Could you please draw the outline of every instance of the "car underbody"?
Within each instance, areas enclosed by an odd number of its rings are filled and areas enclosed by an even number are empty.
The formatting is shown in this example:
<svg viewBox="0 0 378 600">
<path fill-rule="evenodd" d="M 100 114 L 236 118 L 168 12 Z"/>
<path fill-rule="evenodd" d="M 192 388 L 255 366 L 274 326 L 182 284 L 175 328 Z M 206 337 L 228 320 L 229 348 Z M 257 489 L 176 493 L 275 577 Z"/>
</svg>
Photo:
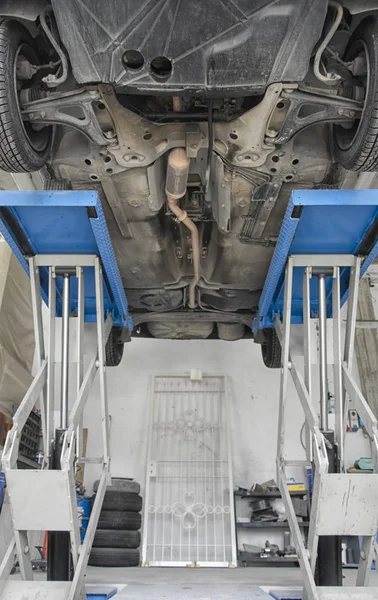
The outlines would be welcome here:
<svg viewBox="0 0 378 600">
<path fill-rule="evenodd" d="M 18 102 L 23 126 L 30 139 L 39 136 L 33 157 L 9 159 L 9 153 L 0 150 L 1 168 L 10 172 L 42 169 L 47 189 L 95 189 L 100 195 L 135 328 L 135 334 L 176 339 L 219 337 L 228 341 L 250 336 L 251 326 L 292 189 L 341 188 L 361 171 L 377 170 L 375 139 L 372 152 L 364 157 L 358 137 L 372 86 L 366 85 L 372 58 L 359 47 L 353 53 L 353 36 L 363 18 L 374 20 L 378 2 L 343 1 L 342 5 L 324 0 L 195 0 L 191 2 L 112 0 L 106 3 L 72 0 L 46 2 L 7 2 L 0 11 L 7 23 L 22 24 L 34 39 L 39 56 L 39 64 L 20 50 L 16 64 Z M 174 201 L 186 217 L 178 218 L 167 195 L 167 171 L 171 151 L 184 148 L 188 163 L 184 193 Z M 191 233 L 182 221 L 188 218 L 198 232 L 198 276 L 194 283 L 195 301 L 190 303 L 190 287 L 196 267 L 196 250 Z"/>
</svg>

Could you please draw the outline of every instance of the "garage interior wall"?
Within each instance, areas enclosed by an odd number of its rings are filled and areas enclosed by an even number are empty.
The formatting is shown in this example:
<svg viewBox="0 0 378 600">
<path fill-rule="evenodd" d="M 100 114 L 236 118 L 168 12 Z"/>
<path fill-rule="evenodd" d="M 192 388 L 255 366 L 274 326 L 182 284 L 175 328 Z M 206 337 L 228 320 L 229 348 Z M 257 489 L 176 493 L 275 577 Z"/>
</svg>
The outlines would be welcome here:
<svg viewBox="0 0 378 600">
<path fill-rule="evenodd" d="M 8 245 L 0 240 L 0 411 L 9 422 L 32 381 L 31 372 L 35 348 L 30 287 L 29 279 Z"/>
<path fill-rule="evenodd" d="M 107 369 L 109 413 L 111 418 L 111 471 L 113 476 L 132 477 L 141 483 L 143 497 L 145 485 L 149 397 L 151 374 L 188 374 L 192 368 L 200 369 L 205 373 L 213 374 L 220 373 L 229 376 L 231 383 L 231 431 L 234 485 L 249 488 L 254 482 L 261 483 L 275 478 L 276 445 L 278 416 L 279 370 L 267 369 L 262 362 L 260 346 L 249 340 L 233 342 L 213 341 L 178 341 L 147 339 L 134 339 L 130 344 L 126 344 L 123 360 L 119 367 Z M 288 407 L 287 450 L 291 458 L 306 458 L 300 442 L 300 431 L 304 420 L 302 408 L 292 386 Z M 99 398 L 95 394 L 85 408 L 84 427 L 88 428 L 87 456 L 97 456 L 101 438 L 99 415 Z M 282 545 L 282 533 L 269 530 L 244 531 L 238 530 L 239 546 L 244 542 L 265 546 L 265 540 Z M 355 459 L 367 455 L 368 447 L 363 435 L 359 433 L 349 435 L 347 460 L 351 467 Z M 92 486 L 98 472 L 95 466 L 86 464 L 84 482 L 89 496 L 92 492 Z M 238 500 L 237 511 L 239 516 L 250 516 L 248 501 Z M 299 467 L 293 474 L 297 481 L 304 481 L 303 470 Z"/>
</svg>

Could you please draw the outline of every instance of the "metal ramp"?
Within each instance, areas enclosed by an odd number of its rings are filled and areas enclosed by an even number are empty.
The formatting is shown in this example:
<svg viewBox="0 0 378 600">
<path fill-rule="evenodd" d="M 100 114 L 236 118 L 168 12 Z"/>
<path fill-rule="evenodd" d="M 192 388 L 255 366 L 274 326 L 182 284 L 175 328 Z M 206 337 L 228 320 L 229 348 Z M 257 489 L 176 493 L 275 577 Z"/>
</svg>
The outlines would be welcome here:
<svg viewBox="0 0 378 600">
<path fill-rule="evenodd" d="M 261 298 L 254 329 L 257 337 L 264 328 L 274 327 L 281 342 L 282 356 L 278 436 L 277 477 L 304 580 L 304 596 L 309 600 L 371 600 L 378 598 L 378 588 L 367 587 L 375 548 L 375 538 L 378 528 L 378 422 L 359 389 L 352 372 L 359 280 L 378 253 L 378 192 L 374 190 L 326 191 L 293 191 L 284 220 Z M 341 579 L 331 573 L 332 585 L 315 585 L 316 562 L 326 555 L 332 561 L 341 561 L 340 540 L 341 535 L 362 536 L 361 553 L 355 588 L 342 588 Z M 374 474 L 355 475 L 347 472 L 344 457 L 346 422 L 350 400 L 357 411 L 369 436 L 374 467 Z M 309 465 L 314 469 L 308 549 L 304 544 L 286 482 L 288 468 Z M 288 459 L 285 453 L 286 408 L 288 401 L 288 384 L 291 377 L 304 412 L 306 427 L 306 460 Z M 332 378 L 335 408 L 335 431 L 330 430 L 328 420 L 328 386 Z M 293 324 L 301 324 L 303 346 L 299 354 L 293 343 Z M 345 335 L 342 330 L 342 305 L 348 299 Z M 319 372 L 314 376 L 313 364 L 319 354 Z M 314 337 L 318 339 L 318 353 L 311 341 Z M 329 566 L 323 563 L 321 567 L 326 574 Z"/>
<path fill-rule="evenodd" d="M 127 329 L 132 327 L 127 311 L 127 304 L 101 205 L 96 192 L 4 192 L 0 193 L 0 230 L 30 277 L 38 367 L 36 375 L 14 417 L 12 429 L 8 435 L 3 453 L 2 468 L 5 472 L 14 528 L 14 537 L 0 567 L 0 599 L 50 600 L 82 600 L 86 597 L 84 576 L 106 488 L 110 480 L 110 467 L 105 358 L 105 344 L 113 325 Z M 48 582 L 33 581 L 33 575 L 28 537 L 30 531 L 52 531 L 49 541 L 57 550 L 67 548 L 67 576 L 64 581 L 57 581 L 56 572 Z M 81 546 L 75 484 L 76 464 L 85 462 L 96 463 L 101 470 L 100 482 L 84 542 Z M 43 438 L 43 461 L 40 470 L 18 470 L 16 465 L 21 431 L 35 405 L 40 407 Z M 102 455 L 94 458 L 82 458 L 82 421 L 83 411 L 97 373 L 100 387 L 102 441 Z M 88 366 L 84 368 L 84 322 L 93 322 L 96 339 Z M 59 328 L 61 322 L 61 381 L 55 381 L 56 338 Z M 16 553 L 23 582 L 8 580 Z M 47 303 L 49 310 L 47 340 L 44 335 L 41 298 Z M 76 337 L 76 369 L 69 365 L 73 358 L 70 354 L 70 333 Z M 60 424 L 54 424 L 55 399 L 60 396 Z M 70 406 L 69 388 L 77 390 Z"/>
</svg>

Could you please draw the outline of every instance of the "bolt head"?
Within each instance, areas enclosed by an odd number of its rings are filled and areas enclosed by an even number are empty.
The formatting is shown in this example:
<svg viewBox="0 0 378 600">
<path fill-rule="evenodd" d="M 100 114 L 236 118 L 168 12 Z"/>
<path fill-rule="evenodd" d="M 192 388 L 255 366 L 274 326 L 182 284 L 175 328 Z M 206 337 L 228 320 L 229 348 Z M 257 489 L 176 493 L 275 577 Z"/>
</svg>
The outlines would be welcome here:
<svg viewBox="0 0 378 600">
<path fill-rule="evenodd" d="M 272 129 L 268 129 L 266 133 L 267 136 L 271 138 L 277 137 L 278 133 L 276 130 Z"/>
<path fill-rule="evenodd" d="M 244 207 L 247 205 L 247 201 L 243 198 L 240 198 L 237 202 L 238 205 L 243 208 Z"/>
</svg>

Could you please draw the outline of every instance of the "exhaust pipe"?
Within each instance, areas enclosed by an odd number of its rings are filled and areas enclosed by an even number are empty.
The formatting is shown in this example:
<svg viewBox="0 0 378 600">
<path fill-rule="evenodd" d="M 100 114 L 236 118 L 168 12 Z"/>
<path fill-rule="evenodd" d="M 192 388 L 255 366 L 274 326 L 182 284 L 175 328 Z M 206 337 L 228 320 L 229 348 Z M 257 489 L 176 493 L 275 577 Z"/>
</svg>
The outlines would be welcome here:
<svg viewBox="0 0 378 600">
<path fill-rule="evenodd" d="M 189 287 L 189 307 L 193 309 L 197 307 L 195 296 L 195 289 L 199 279 L 200 254 L 199 247 L 199 237 L 198 228 L 188 216 L 186 212 L 177 205 L 178 200 L 184 196 L 186 192 L 190 161 L 183 148 L 174 148 L 169 155 L 165 190 L 169 207 L 181 223 L 182 223 L 190 230 L 191 234 L 193 265 L 194 276 Z"/>
</svg>

